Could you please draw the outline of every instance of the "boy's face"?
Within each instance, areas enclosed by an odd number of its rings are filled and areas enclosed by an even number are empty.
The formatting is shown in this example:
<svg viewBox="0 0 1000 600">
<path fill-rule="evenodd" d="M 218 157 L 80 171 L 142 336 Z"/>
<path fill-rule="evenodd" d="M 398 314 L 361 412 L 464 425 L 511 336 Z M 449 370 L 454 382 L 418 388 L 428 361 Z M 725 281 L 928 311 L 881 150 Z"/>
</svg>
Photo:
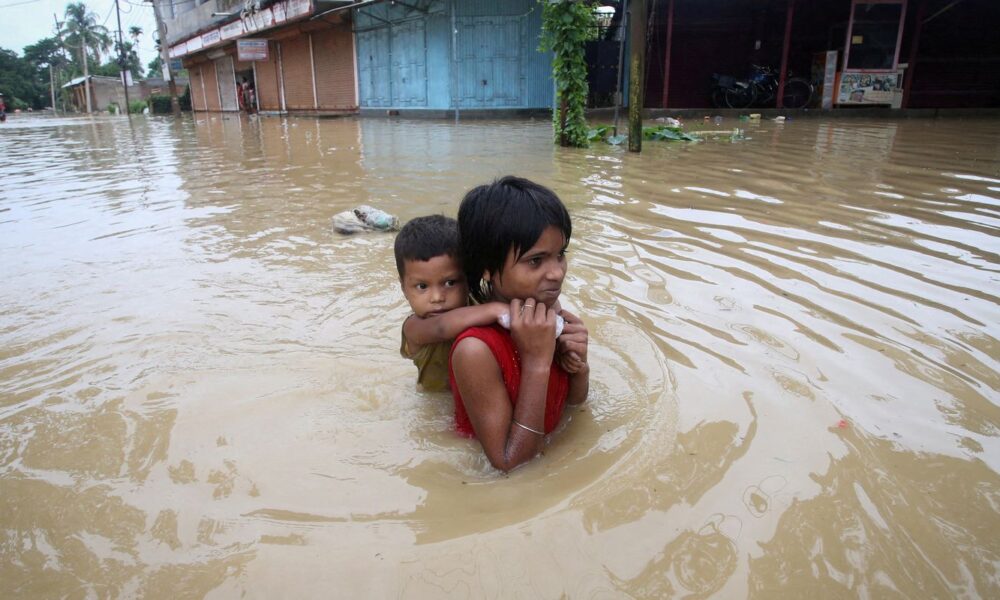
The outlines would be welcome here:
<svg viewBox="0 0 1000 600">
<path fill-rule="evenodd" d="M 426 261 L 412 260 L 404 260 L 404 275 L 401 281 L 403 293 L 415 314 L 422 318 L 430 317 L 467 305 L 468 291 L 468 284 L 457 260 L 447 255 L 440 255 Z"/>
</svg>

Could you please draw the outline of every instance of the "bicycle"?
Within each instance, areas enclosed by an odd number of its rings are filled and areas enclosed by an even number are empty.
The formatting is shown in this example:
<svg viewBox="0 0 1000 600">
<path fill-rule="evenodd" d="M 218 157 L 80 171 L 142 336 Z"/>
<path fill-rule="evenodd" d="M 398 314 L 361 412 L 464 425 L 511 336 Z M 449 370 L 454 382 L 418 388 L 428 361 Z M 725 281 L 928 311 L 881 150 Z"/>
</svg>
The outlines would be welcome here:
<svg viewBox="0 0 1000 600">
<path fill-rule="evenodd" d="M 714 84 L 710 92 L 712 105 L 719 108 L 747 108 L 754 102 L 755 94 L 752 84 L 748 81 L 740 80 L 728 75 L 713 74 Z"/>
<path fill-rule="evenodd" d="M 754 90 L 755 96 L 753 103 L 762 106 L 775 102 L 779 85 L 778 75 L 776 71 L 769 67 L 757 65 L 751 65 L 750 83 Z M 812 97 L 814 90 L 812 83 L 804 78 L 791 76 L 791 71 L 785 82 L 782 97 L 782 104 L 784 108 L 796 109 L 807 106 Z"/>
<path fill-rule="evenodd" d="M 751 76 L 745 80 L 739 80 L 730 76 L 713 74 L 714 83 L 710 93 L 713 106 L 740 109 L 752 106 L 764 106 L 775 102 L 779 85 L 777 73 L 770 67 L 751 65 Z M 800 77 L 790 77 L 786 79 L 782 96 L 784 108 L 795 109 L 802 108 L 808 105 L 814 92 L 814 86 L 807 80 Z"/>
</svg>

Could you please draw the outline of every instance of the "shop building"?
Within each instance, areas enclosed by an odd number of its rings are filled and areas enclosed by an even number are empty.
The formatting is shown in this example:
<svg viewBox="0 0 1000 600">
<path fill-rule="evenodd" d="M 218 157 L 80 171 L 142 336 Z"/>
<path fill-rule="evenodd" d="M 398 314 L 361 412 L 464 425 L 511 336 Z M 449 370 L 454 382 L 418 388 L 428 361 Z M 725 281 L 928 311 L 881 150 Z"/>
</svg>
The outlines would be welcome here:
<svg viewBox="0 0 1000 600">
<path fill-rule="evenodd" d="M 77 111 L 85 112 L 87 108 L 85 87 L 90 87 L 91 107 L 94 112 L 106 111 L 113 105 L 120 111 L 126 111 L 125 88 L 120 77 L 114 77 L 91 75 L 87 77 L 77 77 L 66 83 L 61 87 L 71 93 L 70 102 Z M 140 85 L 132 85 L 127 89 L 131 100 L 145 99 Z"/>
<path fill-rule="evenodd" d="M 976 0 L 646 0 L 649 13 L 644 104 L 651 108 L 708 108 L 714 72 L 746 79 L 753 64 L 771 67 L 781 79 L 802 75 L 822 85 L 824 67 L 828 67 L 827 92 L 833 107 L 880 106 L 888 108 L 968 108 L 1000 106 L 1000 38 L 991 24 L 1000 21 L 1000 2 Z M 613 100 L 616 83 L 622 0 L 601 2 L 616 9 L 613 19 L 589 45 L 592 105 L 607 106 Z M 813 107 L 821 107 L 821 91 L 814 98 Z"/>
<path fill-rule="evenodd" d="M 349 10 L 325 11 L 344 3 L 321 3 L 310 0 L 285 0 L 276 2 L 228 3 L 224 0 L 210 0 L 204 3 L 174 3 L 169 0 L 159 0 L 167 27 L 170 59 L 181 63 L 189 71 L 192 107 L 196 111 L 236 111 L 332 113 L 354 113 L 358 108 L 354 46 Z"/>
<path fill-rule="evenodd" d="M 452 114 L 456 111 L 509 111 L 547 109 L 552 107 L 551 53 L 538 51 L 542 24 L 541 7 L 537 0 L 417 0 L 409 2 L 375 2 L 353 10 L 358 60 L 359 102 L 362 113 L 380 113 L 402 111 Z"/>
</svg>

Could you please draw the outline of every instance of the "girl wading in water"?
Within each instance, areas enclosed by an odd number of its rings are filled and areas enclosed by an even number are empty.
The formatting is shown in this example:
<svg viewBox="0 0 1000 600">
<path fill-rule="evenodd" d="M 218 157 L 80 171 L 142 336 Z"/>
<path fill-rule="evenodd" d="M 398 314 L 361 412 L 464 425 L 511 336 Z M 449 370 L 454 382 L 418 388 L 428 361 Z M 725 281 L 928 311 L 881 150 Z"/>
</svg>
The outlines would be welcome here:
<svg viewBox="0 0 1000 600">
<path fill-rule="evenodd" d="M 509 176 L 468 191 L 460 206 L 458 217 L 462 262 L 472 296 L 479 302 L 498 301 L 510 304 L 510 331 L 498 325 L 469 328 L 456 338 L 449 359 L 449 377 L 455 401 L 456 424 L 460 433 L 478 438 L 492 466 L 505 472 L 533 458 L 542 449 L 545 435 L 556 429 L 566 403 L 581 404 L 589 391 L 588 330 L 577 316 L 559 308 L 558 300 L 567 270 L 566 250 L 572 232 L 571 221 L 565 206 L 551 190 L 525 179 Z M 556 340 L 556 313 L 566 321 L 561 336 Z"/>
</svg>

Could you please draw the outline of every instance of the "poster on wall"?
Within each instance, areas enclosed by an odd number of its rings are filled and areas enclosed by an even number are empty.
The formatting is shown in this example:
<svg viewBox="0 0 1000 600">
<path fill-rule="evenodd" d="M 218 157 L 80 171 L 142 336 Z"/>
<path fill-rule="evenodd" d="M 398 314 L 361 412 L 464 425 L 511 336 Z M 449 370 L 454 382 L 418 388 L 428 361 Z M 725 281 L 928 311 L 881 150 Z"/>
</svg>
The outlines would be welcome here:
<svg viewBox="0 0 1000 600">
<path fill-rule="evenodd" d="M 837 104 L 888 105 L 893 104 L 894 94 L 899 94 L 900 73 L 866 73 L 848 72 L 842 74 L 839 86 L 837 100 Z"/>
</svg>

